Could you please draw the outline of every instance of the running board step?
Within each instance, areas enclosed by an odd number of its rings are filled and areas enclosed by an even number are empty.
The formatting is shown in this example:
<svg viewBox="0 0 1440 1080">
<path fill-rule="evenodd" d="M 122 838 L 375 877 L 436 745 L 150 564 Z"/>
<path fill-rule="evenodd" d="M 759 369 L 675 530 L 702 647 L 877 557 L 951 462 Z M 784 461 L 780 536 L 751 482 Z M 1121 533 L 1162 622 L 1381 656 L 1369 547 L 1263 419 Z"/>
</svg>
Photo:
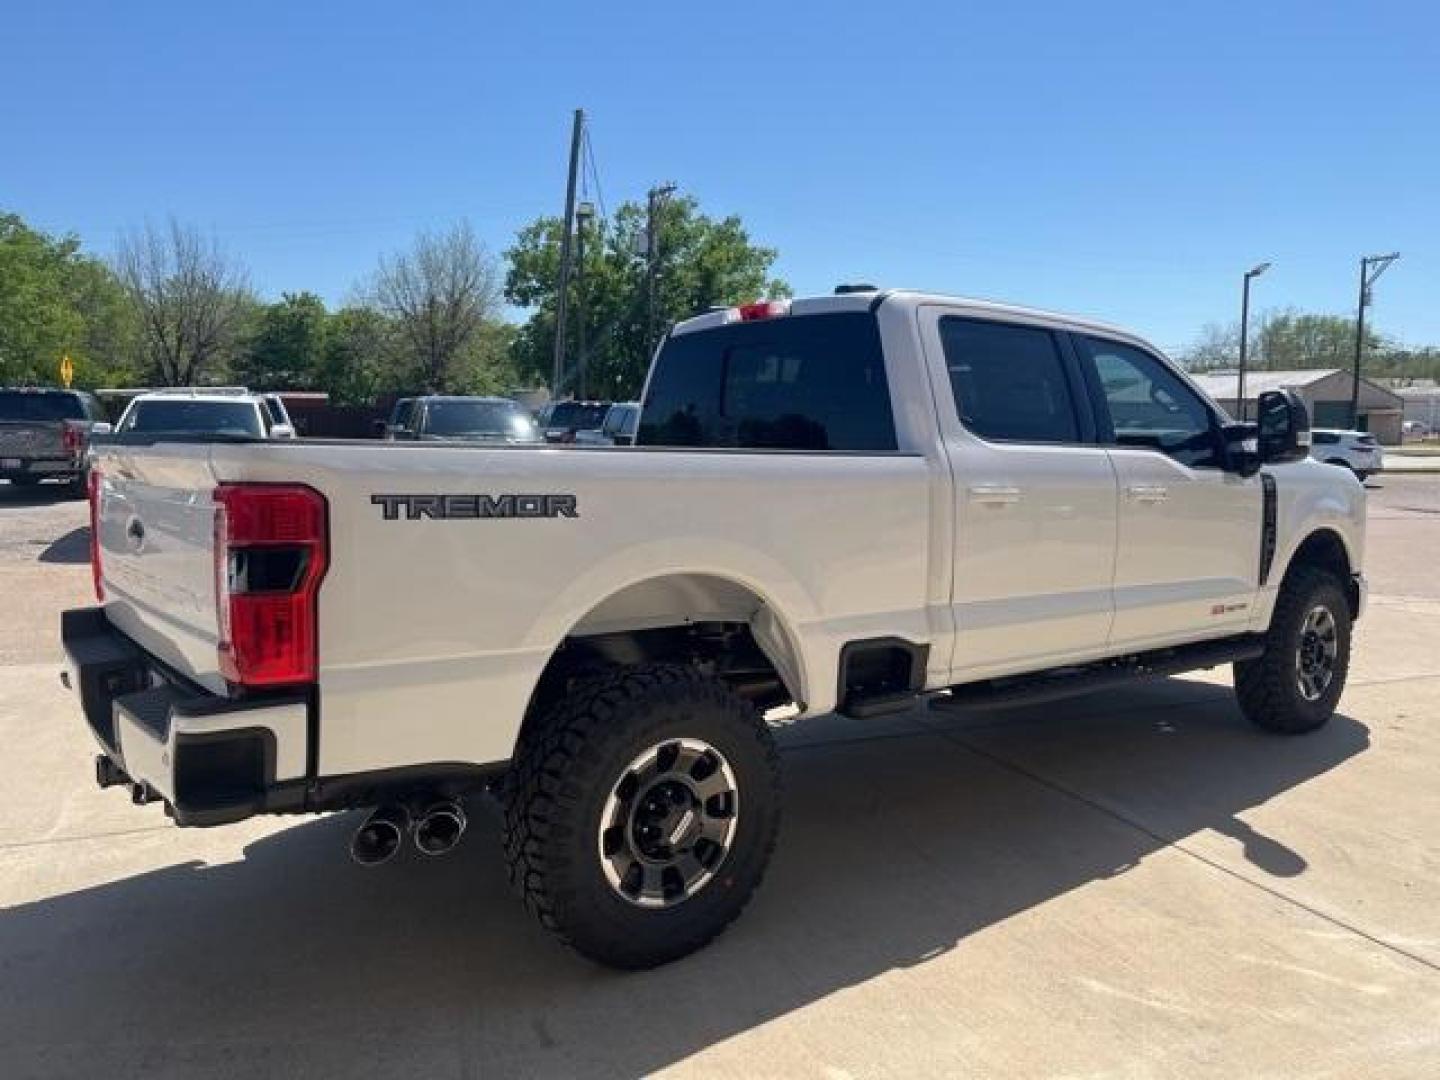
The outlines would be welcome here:
<svg viewBox="0 0 1440 1080">
<path fill-rule="evenodd" d="M 1263 638 L 1257 634 L 1236 637 L 1123 657 L 1088 665 L 1002 679 L 988 680 L 951 687 L 948 704 L 953 707 L 1000 708 L 1043 703 L 1122 686 L 1140 677 L 1172 675 L 1257 658 L 1265 652 Z"/>
</svg>

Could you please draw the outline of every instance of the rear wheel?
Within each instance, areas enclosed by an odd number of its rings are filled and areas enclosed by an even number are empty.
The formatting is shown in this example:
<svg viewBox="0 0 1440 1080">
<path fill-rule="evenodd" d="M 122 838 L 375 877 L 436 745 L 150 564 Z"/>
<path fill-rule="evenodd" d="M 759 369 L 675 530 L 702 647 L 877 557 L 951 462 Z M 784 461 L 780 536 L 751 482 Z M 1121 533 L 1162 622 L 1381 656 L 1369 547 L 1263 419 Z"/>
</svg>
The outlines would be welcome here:
<svg viewBox="0 0 1440 1080">
<path fill-rule="evenodd" d="M 1292 570 L 1282 586 L 1266 637 L 1266 652 L 1258 659 L 1234 664 L 1235 687 L 1240 706 L 1247 718 L 1266 730 L 1290 734 L 1309 732 L 1323 726 L 1334 712 L 1347 678 L 1351 639 L 1350 607 L 1341 583 L 1331 574 L 1313 567 L 1301 566 Z"/>
<path fill-rule="evenodd" d="M 583 685 L 561 701 L 523 747 L 506 786 L 505 845 L 511 880 L 541 922 L 578 951 L 595 961 L 622 968 L 648 968 L 679 958 L 704 946 L 738 916 L 762 878 L 777 836 L 780 805 L 778 758 L 768 730 L 754 708 L 719 682 L 683 665 L 651 664 L 624 668 Z"/>
</svg>

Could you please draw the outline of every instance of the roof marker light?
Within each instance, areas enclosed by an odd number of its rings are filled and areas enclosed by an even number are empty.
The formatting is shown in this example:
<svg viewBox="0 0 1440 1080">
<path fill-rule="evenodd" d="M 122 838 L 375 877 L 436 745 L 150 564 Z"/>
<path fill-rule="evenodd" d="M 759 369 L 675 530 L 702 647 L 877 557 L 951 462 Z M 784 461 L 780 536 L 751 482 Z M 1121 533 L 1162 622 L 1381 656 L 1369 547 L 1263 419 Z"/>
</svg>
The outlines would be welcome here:
<svg viewBox="0 0 1440 1080">
<path fill-rule="evenodd" d="M 790 308 L 790 300 L 761 300 L 748 304 L 740 305 L 737 310 L 741 321 L 757 321 L 789 314 Z"/>
</svg>

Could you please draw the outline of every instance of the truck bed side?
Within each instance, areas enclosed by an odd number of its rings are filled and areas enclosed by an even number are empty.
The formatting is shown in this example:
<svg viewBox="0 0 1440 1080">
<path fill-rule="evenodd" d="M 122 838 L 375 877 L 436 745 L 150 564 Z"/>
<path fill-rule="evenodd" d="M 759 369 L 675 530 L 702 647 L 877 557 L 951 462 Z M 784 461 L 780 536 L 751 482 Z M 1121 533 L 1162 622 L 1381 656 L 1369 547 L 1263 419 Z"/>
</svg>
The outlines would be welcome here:
<svg viewBox="0 0 1440 1080">
<path fill-rule="evenodd" d="M 319 775 L 333 775 L 438 762 L 481 763 L 508 758 L 531 694 L 554 649 L 569 635 L 664 623 L 683 607 L 687 617 L 750 621 L 795 684 L 790 690 L 812 711 L 835 704 L 839 650 L 848 641 L 889 636 L 927 643 L 932 618 L 944 618 L 945 599 L 928 597 L 930 471 L 921 456 L 411 446 L 308 442 L 110 449 L 103 469 L 124 468 L 146 480 L 145 499 L 163 508 L 167 543 L 180 555 L 108 607 L 126 633 L 189 676 L 214 687 L 213 570 L 205 537 L 214 512 L 204 492 L 218 482 L 303 482 L 321 492 L 329 504 L 330 566 L 319 597 L 320 671 Z M 481 516 L 481 496 L 495 515 L 529 495 L 573 498 L 574 516 Z"/>
</svg>

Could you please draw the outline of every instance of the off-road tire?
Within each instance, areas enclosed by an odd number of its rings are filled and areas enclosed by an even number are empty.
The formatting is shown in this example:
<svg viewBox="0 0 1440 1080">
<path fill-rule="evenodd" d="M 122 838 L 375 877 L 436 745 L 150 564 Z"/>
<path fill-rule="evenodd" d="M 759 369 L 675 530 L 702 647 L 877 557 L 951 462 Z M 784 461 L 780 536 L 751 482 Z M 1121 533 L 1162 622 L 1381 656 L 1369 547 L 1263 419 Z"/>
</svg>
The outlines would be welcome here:
<svg viewBox="0 0 1440 1080">
<path fill-rule="evenodd" d="M 1234 684 L 1241 710 L 1250 721 L 1265 730 L 1285 734 L 1301 734 L 1321 728 L 1331 717 L 1342 694 L 1348 671 L 1351 641 L 1351 611 L 1342 583 L 1332 574 L 1314 567 L 1301 566 L 1293 568 L 1282 585 L 1265 639 L 1265 652 L 1260 658 L 1234 663 Z M 1333 615 L 1338 646 L 1330 682 L 1316 700 L 1309 700 L 1302 694 L 1297 673 L 1302 632 L 1308 613 L 1323 605 Z"/>
<path fill-rule="evenodd" d="M 503 840 L 511 884 L 541 923 L 578 952 L 599 963 L 623 969 L 645 969 L 678 959 L 705 946 L 738 916 L 761 881 L 777 839 L 781 802 L 779 759 L 769 731 L 756 710 L 722 683 L 682 664 L 642 664 L 618 669 L 579 685 L 555 706 L 524 741 L 500 794 L 504 808 Z M 597 842 L 607 801 L 637 755 L 669 739 L 701 740 L 721 753 L 735 776 L 738 805 L 733 840 L 708 882 L 672 907 L 645 908 L 625 899 L 607 879 Z"/>
</svg>

